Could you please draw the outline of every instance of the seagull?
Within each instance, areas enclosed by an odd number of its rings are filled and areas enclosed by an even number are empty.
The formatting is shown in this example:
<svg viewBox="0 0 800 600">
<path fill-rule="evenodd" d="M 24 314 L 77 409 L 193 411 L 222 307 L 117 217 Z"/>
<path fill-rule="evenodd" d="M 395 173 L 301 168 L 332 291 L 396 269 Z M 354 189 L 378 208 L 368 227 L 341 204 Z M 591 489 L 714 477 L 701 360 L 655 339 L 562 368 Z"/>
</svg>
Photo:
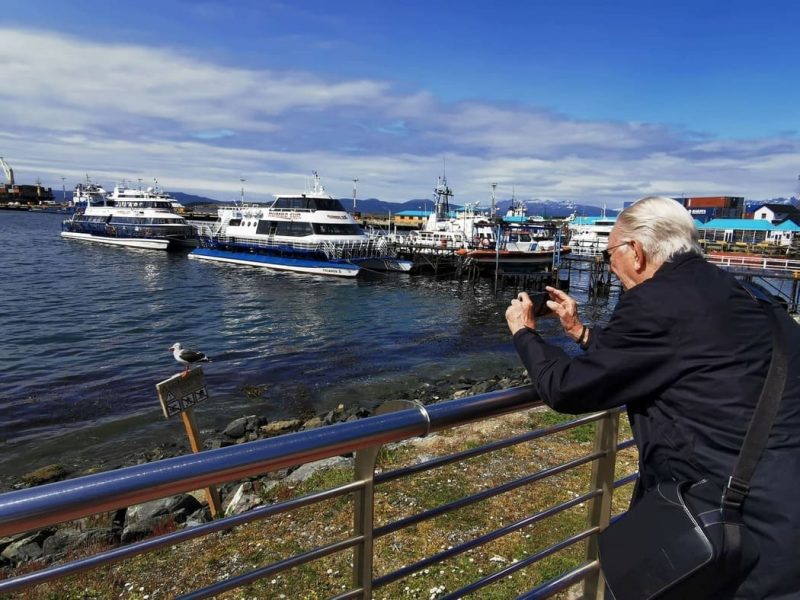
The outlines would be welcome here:
<svg viewBox="0 0 800 600">
<path fill-rule="evenodd" d="M 211 362 L 211 359 L 203 353 L 193 350 L 183 348 L 180 343 L 175 343 L 168 349 L 173 352 L 173 355 L 176 361 L 186 366 L 186 368 L 182 376 L 187 377 L 189 372 L 190 366 L 199 362 Z"/>
</svg>

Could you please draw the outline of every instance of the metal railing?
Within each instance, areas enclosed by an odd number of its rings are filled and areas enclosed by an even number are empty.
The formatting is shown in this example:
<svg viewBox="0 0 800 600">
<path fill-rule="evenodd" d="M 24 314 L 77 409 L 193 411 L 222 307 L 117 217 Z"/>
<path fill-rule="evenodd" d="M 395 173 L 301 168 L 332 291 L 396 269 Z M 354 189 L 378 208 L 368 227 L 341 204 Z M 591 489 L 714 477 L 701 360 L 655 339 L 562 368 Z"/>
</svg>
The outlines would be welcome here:
<svg viewBox="0 0 800 600">
<path fill-rule="evenodd" d="M 353 496 L 353 529 L 349 536 L 185 594 L 184 598 L 206 598 L 272 576 L 279 572 L 352 548 L 353 555 L 352 586 L 334 598 L 372 598 L 374 590 L 575 507 L 587 505 L 587 527 L 539 551 L 444 596 L 451 599 L 470 594 L 579 542 L 587 541 L 585 559 L 580 565 L 530 590 L 519 589 L 520 597 L 531 599 L 545 598 L 584 580 L 584 598 L 602 599 L 604 586 L 598 564 L 596 534 L 609 523 L 613 488 L 635 479 L 635 474 L 615 482 L 616 451 L 630 446 L 631 440 L 618 443 L 619 409 L 597 413 L 391 471 L 375 474 L 376 457 L 383 445 L 538 406 L 532 387 L 526 386 L 425 406 L 405 401 L 388 402 L 369 418 L 91 475 L 0 495 L 0 537 L 43 528 L 104 512 L 347 453 L 355 452 L 353 481 L 258 508 L 243 513 L 155 537 L 0 581 L 0 594 L 26 588 L 252 522 L 265 519 L 338 497 Z M 374 522 L 375 490 L 377 486 L 559 433 L 589 423 L 596 423 L 593 449 L 582 456 L 377 527 Z M 377 539 L 442 515 L 570 471 L 584 465 L 591 465 L 589 489 L 573 498 L 375 578 L 373 571 L 374 544 Z"/>
<path fill-rule="evenodd" d="M 719 265 L 729 267 L 737 267 L 753 269 L 769 272 L 791 272 L 800 273 L 800 260 L 770 256 L 758 256 L 729 254 L 725 255 L 713 254 L 706 254 L 705 257 L 708 262 Z"/>
</svg>

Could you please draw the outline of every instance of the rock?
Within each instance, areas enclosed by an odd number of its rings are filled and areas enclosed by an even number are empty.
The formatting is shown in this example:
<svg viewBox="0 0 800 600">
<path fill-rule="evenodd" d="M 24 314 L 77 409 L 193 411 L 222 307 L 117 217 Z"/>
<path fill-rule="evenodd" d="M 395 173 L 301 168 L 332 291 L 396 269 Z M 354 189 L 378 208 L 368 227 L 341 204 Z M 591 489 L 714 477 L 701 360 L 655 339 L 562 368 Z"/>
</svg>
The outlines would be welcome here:
<svg viewBox="0 0 800 600">
<path fill-rule="evenodd" d="M 171 517 L 180 522 L 201 507 L 200 502 L 190 494 L 181 494 L 181 495 L 160 499 L 129 507 L 125 516 L 123 538 L 127 530 L 140 529 L 135 526 L 141 523 L 146 523 L 152 528 L 156 523 L 166 517 Z"/>
<path fill-rule="evenodd" d="M 204 449 L 216 449 L 229 446 L 234 445 L 233 442 L 227 439 L 217 438 L 212 438 L 204 441 Z"/>
<path fill-rule="evenodd" d="M 264 422 L 261 418 L 255 415 L 244 416 L 229 423 L 223 433 L 225 436 L 239 440 L 246 439 L 248 433 L 256 432 L 257 428 Z"/>
<path fill-rule="evenodd" d="M 30 486 L 35 486 L 50 482 L 56 481 L 64 478 L 67 474 L 67 470 L 62 466 L 58 464 L 50 464 L 23 475 L 22 480 Z"/>
<path fill-rule="evenodd" d="M 263 425 L 259 429 L 264 435 L 272 436 L 282 434 L 291 431 L 296 431 L 301 427 L 302 423 L 299 419 L 291 419 L 289 420 L 285 420 L 277 421 Z"/>
<path fill-rule="evenodd" d="M 286 477 L 285 481 L 290 482 L 301 482 L 307 479 L 320 469 L 341 465 L 350 464 L 351 460 L 336 456 L 305 464 L 301 466 Z"/>
<path fill-rule="evenodd" d="M 140 540 L 149 536 L 160 521 L 141 521 L 125 527 L 122 533 L 120 542 L 124 545 Z"/>
<path fill-rule="evenodd" d="M 488 381 L 480 382 L 472 387 L 469 391 L 469 395 L 477 395 L 485 393 L 492 391 L 496 388 L 496 383 L 490 380 Z"/>
<path fill-rule="evenodd" d="M 242 513 L 250 510 L 262 504 L 261 498 L 254 493 L 254 487 L 252 482 L 245 482 L 239 486 L 231 497 L 227 499 L 223 507 L 225 516 L 229 516 Z"/>
<path fill-rule="evenodd" d="M 251 417 L 241 417 L 229 423 L 223 433 L 230 438 L 240 438 L 246 433 L 248 421 Z"/>
<path fill-rule="evenodd" d="M 111 528 L 93 528 L 86 531 L 81 531 L 76 529 L 66 528 L 57 531 L 42 542 L 42 549 L 45 557 L 52 560 L 61 558 L 69 551 L 77 548 L 89 546 L 99 546 L 101 550 L 105 547 L 116 543 L 119 538 L 119 531 Z"/>
<path fill-rule="evenodd" d="M 42 542 L 53 534 L 53 529 L 46 529 L 32 533 L 34 534 L 27 533 L 18 537 L 11 543 L 6 546 L 0 554 L 2 558 L 15 565 L 26 563 L 43 557 Z"/>
<path fill-rule="evenodd" d="M 45 539 L 42 545 L 43 554 L 51 558 L 61 558 L 68 550 L 77 546 L 81 537 L 82 532 L 74 529 L 63 529 L 57 531 L 51 536 Z"/>
<path fill-rule="evenodd" d="M 185 525 L 187 527 L 193 527 L 212 521 L 210 510 L 207 506 L 205 506 L 191 514 L 186 520 Z"/>
<path fill-rule="evenodd" d="M 319 427 L 323 425 L 323 419 L 319 417 L 313 417 L 305 422 L 303 425 L 303 429 L 313 429 Z"/>
</svg>

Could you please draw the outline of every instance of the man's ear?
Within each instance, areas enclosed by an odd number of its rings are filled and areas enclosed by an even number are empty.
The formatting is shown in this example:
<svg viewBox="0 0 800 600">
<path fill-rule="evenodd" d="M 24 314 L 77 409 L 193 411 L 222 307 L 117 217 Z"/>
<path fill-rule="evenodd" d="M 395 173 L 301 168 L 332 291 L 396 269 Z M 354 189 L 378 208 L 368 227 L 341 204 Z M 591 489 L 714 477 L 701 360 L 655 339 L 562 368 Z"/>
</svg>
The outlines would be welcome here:
<svg viewBox="0 0 800 600">
<path fill-rule="evenodd" d="M 646 257 L 642 247 L 641 243 L 636 240 L 632 240 L 631 245 L 635 255 L 634 262 L 635 268 L 637 272 L 641 272 L 646 268 L 647 264 Z"/>
</svg>

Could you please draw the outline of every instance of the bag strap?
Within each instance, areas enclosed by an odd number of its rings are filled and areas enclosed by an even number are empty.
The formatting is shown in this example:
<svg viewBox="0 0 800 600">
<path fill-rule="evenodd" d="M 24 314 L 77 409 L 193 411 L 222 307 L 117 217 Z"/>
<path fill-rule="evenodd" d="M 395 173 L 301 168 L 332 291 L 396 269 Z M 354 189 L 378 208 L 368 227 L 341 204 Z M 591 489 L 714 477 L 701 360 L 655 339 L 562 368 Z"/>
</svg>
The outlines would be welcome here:
<svg viewBox="0 0 800 600">
<path fill-rule="evenodd" d="M 746 290 L 756 299 L 767 315 L 771 326 L 773 349 L 768 372 L 763 388 L 746 433 L 733 473 L 730 477 L 723 492 L 722 501 L 723 509 L 739 511 L 749 492 L 749 484 L 769 437 L 774 420 L 780 405 L 788 371 L 788 355 L 785 338 L 776 311 L 783 309 L 770 300 L 769 296 L 754 286 L 743 284 Z"/>
</svg>

